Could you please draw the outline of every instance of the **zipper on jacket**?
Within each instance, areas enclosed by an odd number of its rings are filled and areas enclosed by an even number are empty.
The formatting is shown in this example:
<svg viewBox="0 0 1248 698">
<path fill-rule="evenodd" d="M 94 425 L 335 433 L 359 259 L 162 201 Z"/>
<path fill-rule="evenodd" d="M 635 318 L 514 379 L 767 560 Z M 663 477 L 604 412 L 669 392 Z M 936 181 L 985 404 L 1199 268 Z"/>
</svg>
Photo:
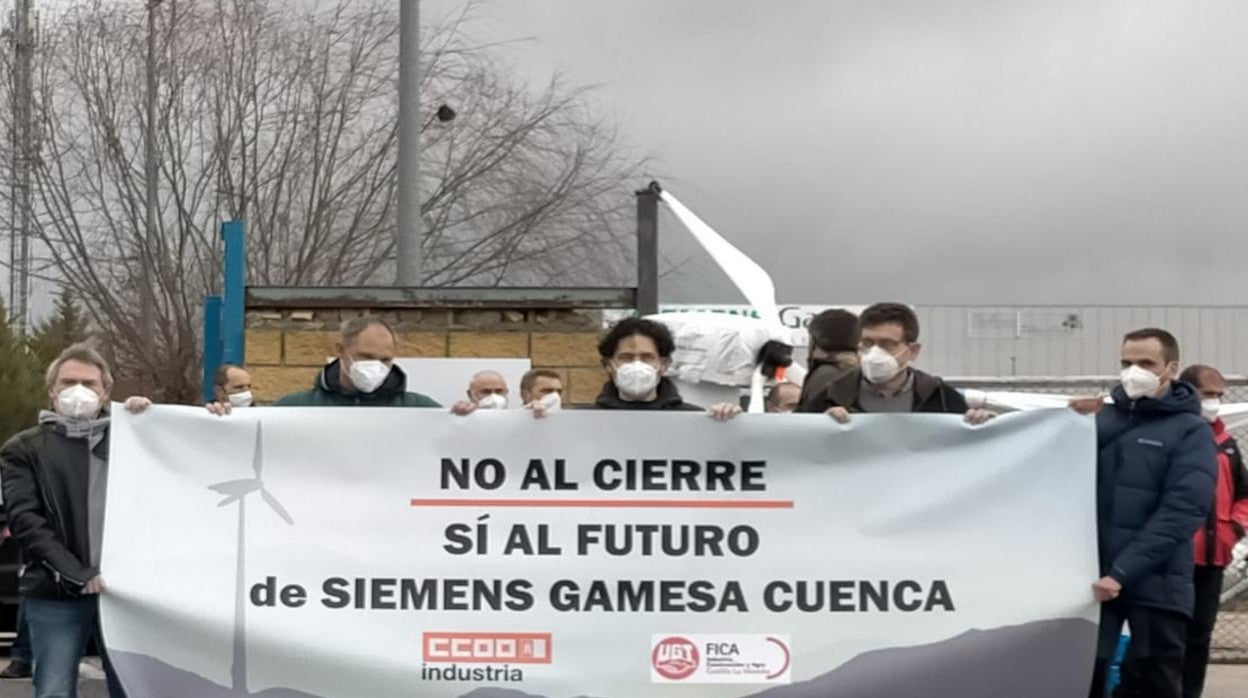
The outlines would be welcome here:
<svg viewBox="0 0 1248 698">
<path fill-rule="evenodd" d="M 62 579 L 79 586 L 85 586 L 85 581 L 79 580 L 66 574 L 64 574 L 57 569 L 49 562 L 41 559 L 42 565 L 52 572 L 54 582 L 58 585 L 60 585 Z"/>
<path fill-rule="evenodd" d="M 52 515 L 50 523 L 54 526 L 54 531 L 63 544 L 67 543 L 67 526 L 55 499 L 47 489 L 46 484 L 42 478 L 36 477 L 43 498 Z M 80 586 L 85 585 L 85 580 L 81 581 L 64 574 L 49 561 L 41 558 L 42 565 L 52 572 L 55 582 L 59 585 L 62 578 Z M 86 447 L 89 467 L 91 452 L 89 437 L 86 441 Z M 51 435 L 56 436 L 55 429 Z"/>
</svg>

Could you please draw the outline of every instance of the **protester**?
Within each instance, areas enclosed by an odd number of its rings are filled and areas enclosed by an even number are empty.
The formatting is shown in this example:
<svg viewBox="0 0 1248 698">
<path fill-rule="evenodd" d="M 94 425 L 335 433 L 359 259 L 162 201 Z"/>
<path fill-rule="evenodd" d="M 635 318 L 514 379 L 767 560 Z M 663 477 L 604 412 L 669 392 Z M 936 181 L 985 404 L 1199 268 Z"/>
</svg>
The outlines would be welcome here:
<svg viewBox="0 0 1248 698">
<path fill-rule="evenodd" d="M 703 408 L 684 402 L 674 381 L 666 377 L 675 348 L 675 341 L 669 329 L 661 323 L 647 319 L 634 317 L 621 320 L 608 330 L 599 343 L 599 354 L 608 378 L 594 404 L 594 408 L 615 410 L 690 411 L 703 411 Z M 718 420 L 730 419 L 743 411 L 739 405 L 726 403 L 711 406 L 708 411 Z"/>
<path fill-rule="evenodd" d="M 505 409 L 509 404 L 509 390 L 504 376 L 496 371 L 488 370 L 479 372 L 472 377 L 467 393 L 469 401 L 484 409 Z"/>
<path fill-rule="evenodd" d="M 740 405 L 726 403 L 718 404 L 706 409 L 684 402 L 675 383 L 665 375 L 670 366 L 675 347 L 675 342 L 669 329 L 661 323 L 648 319 L 632 317 L 619 321 L 605 333 L 598 346 L 601 361 L 609 379 L 604 385 L 592 408 L 614 410 L 681 411 L 704 411 L 717 420 L 726 421 L 742 413 Z M 547 416 L 552 410 L 541 404 L 529 403 L 533 414 L 537 419 Z M 475 410 L 458 406 L 452 411 L 465 416 Z"/>
<path fill-rule="evenodd" d="M 769 413 L 792 413 L 799 407 L 802 387 L 790 382 L 782 382 L 771 387 L 767 394 L 765 402 L 765 411 Z"/>
<path fill-rule="evenodd" d="M 609 377 L 594 404 L 597 409 L 701 411 L 701 407 L 684 402 L 675 383 L 665 375 L 670 366 L 675 347 L 675 342 L 669 329 L 659 322 L 642 318 L 627 318 L 615 324 L 601 339 L 598 348 L 602 363 Z"/>
<path fill-rule="evenodd" d="M 407 391 L 407 376 L 394 362 L 397 349 L 396 336 L 388 324 L 376 317 L 364 316 L 344 321 L 336 348 L 337 357 L 316 375 L 312 389 L 286 395 L 276 401 L 273 406 L 353 406 L 376 407 L 441 407 L 438 403 L 425 395 Z M 208 405 L 209 411 L 215 414 L 228 414 L 231 410 L 230 403 L 216 402 Z"/>
<path fill-rule="evenodd" d="M 1179 345 L 1171 333 L 1151 328 L 1126 334 L 1121 349 L 1121 384 L 1112 390 L 1113 405 L 1097 412 L 1098 463 L 1097 480 L 1098 542 L 1101 578 L 1093 584 L 1094 598 L 1102 604 L 1097 657 L 1089 698 L 1103 698 L 1108 668 L 1118 643 L 1124 620 L 1131 627 L 1131 642 L 1121 666 L 1122 682 L 1115 695 L 1178 698 L 1182 695 L 1182 668 L 1188 627 L 1194 605 L 1192 536 L 1209 514 L 1213 500 L 1217 462 L 1211 429 L 1201 418 L 1201 400 L 1194 386 L 1178 380 Z"/>
<path fill-rule="evenodd" d="M 555 371 L 547 369 L 534 369 L 525 373 L 520 384 L 520 394 L 524 406 L 529 407 L 539 404 L 549 409 L 561 406 L 564 389 L 561 375 Z"/>
<path fill-rule="evenodd" d="M 858 349 L 860 366 L 846 372 L 821 393 L 817 393 L 799 407 L 799 412 L 825 412 L 841 423 L 849 422 L 851 413 L 945 413 L 964 414 L 967 422 L 980 425 L 994 416 L 992 412 L 980 409 L 970 409 L 961 393 L 938 377 L 932 376 L 912 367 L 920 352 L 918 318 L 907 305 L 892 303 L 879 303 L 866 308 L 859 318 L 860 338 Z"/>
<path fill-rule="evenodd" d="M 1237 444 L 1218 415 L 1221 401 L 1226 391 L 1225 379 L 1220 372 L 1210 366 L 1192 365 L 1181 374 L 1180 379 L 1194 386 L 1201 400 L 1201 416 L 1211 424 L 1218 465 L 1213 509 L 1193 538 L 1195 571 L 1194 578 L 1195 605 L 1192 620 L 1188 629 L 1183 671 L 1183 698 L 1200 698 L 1204 686 L 1213 632 L 1218 614 L 1225 568 L 1231 563 L 1233 549 L 1248 528 L 1248 475 Z"/>
<path fill-rule="evenodd" d="M 254 401 L 251 386 L 251 378 L 249 372 L 239 366 L 232 364 L 221 364 L 214 373 L 214 398 L 216 402 L 229 404 L 234 407 L 251 407 Z"/>
<path fill-rule="evenodd" d="M 75 695 L 79 664 L 89 640 L 95 636 L 104 664 L 110 697 L 124 696 L 99 632 L 98 597 L 108 589 L 99 571 L 107 481 L 109 418 L 106 411 L 113 380 L 107 364 L 98 352 L 85 345 L 75 345 L 63 351 L 46 372 L 46 389 L 52 409 L 39 413 L 39 425 L 14 435 L 0 450 L 0 475 L 9 524 L 23 551 L 25 566 L 18 585 L 30 631 L 34 663 L 34 691 L 36 698 Z M 151 403 L 144 398 L 129 398 L 125 409 L 139 413 Z"/>
<path fill-rule="evenodd" d="M 809 342 L 808 373 L 801 387 L 799 405 L 811 404 L 811 408 L 803 411 L 815 412 L 824 410 L 815 407 L 832 384 L 859 366 L 858 348 L 861 336 L 858 317 L 848 311 L 840 309 L 828 309 L 814 316 L 808 328 Z"/>
</svg>

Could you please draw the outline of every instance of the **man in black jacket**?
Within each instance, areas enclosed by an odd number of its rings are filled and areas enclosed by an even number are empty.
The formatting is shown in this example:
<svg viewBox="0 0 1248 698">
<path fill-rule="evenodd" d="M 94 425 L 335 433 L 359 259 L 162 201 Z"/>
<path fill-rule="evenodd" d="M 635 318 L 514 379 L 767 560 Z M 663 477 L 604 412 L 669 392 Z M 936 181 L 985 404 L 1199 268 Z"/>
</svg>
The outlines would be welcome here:
<svg viewBox="0 0 1248 698">
<path fill-rule="evenodd" d="M 719 421 L 727 421 L 742 413 L 740 405 L 728 403 L 717 404 L 705 409 L 685 402 L 674 381 L 666 377 L 676 345 L 670 330 L 662 323 L 643 318 L 632 317 L 619 321 L 604 334 L 597 347 L 608 379 L 591 408 L 613 410 L 675 411 L 705 412 Z M 529 406 L 535 418 L 544 418 L 552 412 L 546 405 L 534 404 Z M 466 415 L 475 410 L 460 404 L 452 410 L 457 414 Z"/>
<path fill-rule="evenodd" d="M 99 569 L 104 518 L 108 460 L 108 418 L 105 410 L 113 382 L 107 364 L 97 351 L 81 344 L 65 350 L 50 366 L 47 375 L 48 396 L 54 409 L 40 413 L 39 425 L 13 436 L 0 450 L 0 477 L 11 530 L 22 548 L 26 563 L 19 585 L 30 630 L 35 665 L 34 680 L 35 697 L 73 695 L 76 689 L 79 663 L 90 637 L 97 637 L 108 678 L 109 693 L 115 698 L 125 695 L 112 670 L 98 632 L 98 595 L 107 589 Z M 145 398 L 132 398 L 125 403 L 128 410 L 138 412 L 150 404 Z"/>
<path fill-rule="evenodd" d="M 702 411 L 701 407 L 684 402 L 674 382 L 665 376 L 676 346 L 669 329 L 663 324 L 643 318 L 627 318 L 614 325 L 601 339 L 598 349 L 609 378 L 594 404 L 598 409 Z"/>
<path fill-rule="evenodd" d="M 867 308 L 860 316 L 859 367 L 846 373 L 800 406 L 798 412 L 825 412 L 841 423 L 848 422 L 850 413 L 945 413 L 964 414 L 968 423 L 981 424 L 994 415 L 986 410 L 970 409 L 960 392 L 940 379 L 912 367 L 920 352 L 918 318 L 907 305 L 892 303 L 878 303 Z"/>
</svg>

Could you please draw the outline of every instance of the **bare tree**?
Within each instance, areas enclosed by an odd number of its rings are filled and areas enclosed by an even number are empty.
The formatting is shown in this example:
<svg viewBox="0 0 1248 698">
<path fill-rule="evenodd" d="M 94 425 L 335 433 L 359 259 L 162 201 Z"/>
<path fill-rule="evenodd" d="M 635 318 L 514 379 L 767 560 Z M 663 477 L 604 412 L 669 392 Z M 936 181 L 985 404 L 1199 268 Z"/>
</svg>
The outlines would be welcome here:
<svg viewBox="0 0 1248 698">
<path fill-rule="evenodd" d="M 362 285 L 388 283 L 393 274 L 397 131 L 397 4 L 387 0 L 341 0 L 307 9 L 301 4 L 259 0 L 167 1 L 159 7 L 160 202 L 150 275 L 144 276 L 143 160 L 145 11 L 141 3 L 96 2 L 44 19 L 36 63 L 35 228 L 53 276 L 83 298 L 122 375 L 156 387 L 161 398 L 192 400 L 197 392 L 201 299 L 220 279 L 219 221 L 237 216 L 248 224 L 249 283 L 272 285 Z M 460 116 L 446 126 L 431 119 L 423 131 L 424 286 L 601 284 L 626 280 L 631 265 L 631 192 L 642 163 L 626 158 L 616 129 L 593 115 L 586 92 L 556 79 L 536 90 L 524 84 L 467 34 L 472 9 L 429 28 L 423 38 L 425 114 L 451 102 Z M 158 334 L 152 356 L 135 332 L 144 279 L 154 285 Z"/>
</svg>

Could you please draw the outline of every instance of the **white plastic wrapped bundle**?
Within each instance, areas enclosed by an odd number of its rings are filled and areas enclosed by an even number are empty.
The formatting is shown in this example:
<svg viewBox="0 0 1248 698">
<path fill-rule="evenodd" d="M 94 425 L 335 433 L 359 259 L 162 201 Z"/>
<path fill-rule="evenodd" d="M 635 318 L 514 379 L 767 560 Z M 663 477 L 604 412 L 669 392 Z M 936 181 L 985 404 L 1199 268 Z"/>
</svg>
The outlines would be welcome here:
<svg viewBox="0 0 1248 698">
<path fill-rule="evenodd" d="M 765 335 L 752 354 L 746 354 L 745 362 L 751 364 L 751 371 L 746 383 L 750 388 L 749 413 L 763 412 L 763 388 L 765 381 L 761 366 L 753 364 L 766 340 L 791 344 L 790 331 L 781 321 L 775 298 L 775 288 L 772 279 L 764 269 L 720 235 L 669 192 L 658 189 L 656 182 L 652 186 L 681 222 L 734 283 L 751 306 L 757 309 Z M 731 340 L 721 347 L 709 349 L 705 360 L 692 357 L 684 363 L 688 367 L 703 366 L 697 380 L 704 382 L 737 381 L 737 366 L 747 341 L 743 340 L 742 346 L 734 346 Z M 693 345 L 706 346 L 712 337 L 700 337 Z M 719 363 L 725 371 L 710 369 Z M 695 347 L 691 350 L 696 353 L 700 350 Z"/>
<path fill-rule="evenodd" d="M 759 319 L 733 315 L 710 313 L 677 313 L 650 316 L 649 319 L 663 323 L 672 331 L 676 344 L 669 376 L 686 383 L 705 383 L 742 388 L 749 387 L 756 368 L 755 361 L 759 351 L 768 340 L 774 338 L 775 330 Z M 800 382 L 801 375 L 787 377 L 792 382 Z"/>
</svg>

